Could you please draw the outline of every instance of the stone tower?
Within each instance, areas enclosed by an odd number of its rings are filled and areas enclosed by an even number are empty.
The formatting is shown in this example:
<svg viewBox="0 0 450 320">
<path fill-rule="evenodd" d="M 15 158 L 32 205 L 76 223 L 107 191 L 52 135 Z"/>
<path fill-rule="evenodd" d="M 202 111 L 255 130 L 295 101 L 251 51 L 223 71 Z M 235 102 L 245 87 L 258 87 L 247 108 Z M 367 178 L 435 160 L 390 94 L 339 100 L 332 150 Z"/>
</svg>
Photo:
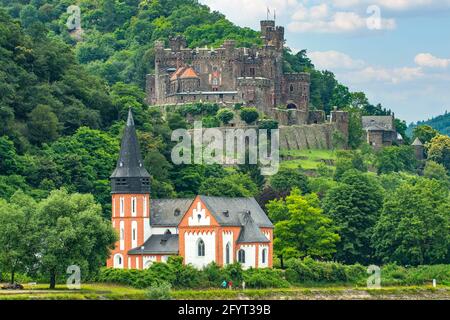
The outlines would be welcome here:
<svg viewBox="0 0 450 320">
<path fill-rule="evenodd" d="M 112 202 L 112 222 L 113 228 L 119 233 L 119 240 L 116 244 L 116 247 L 107 262 L 107 267 L 124 268 L 133 268 L 140 269 L 139 260 L 128 256 L 128 251 L 135 248 L 140 244 L 142 244 L 147 237 L 150 225 L 149 219 L 150 193 L 150 175 L 144 167 L 137 137 L 132 113 L 130 108 L 126 125 L 122 139 L 119 158 L 115 169 L 111 176 Z"/>
<path fill-rule="evenodd" d="M 419 138 L 416 138 L 412 144 L 412 146 L 414 150 L 416 158 L 416 159 L 420 161 L 425 160 L 425 149 L 423 144 Z"/>
</svg>

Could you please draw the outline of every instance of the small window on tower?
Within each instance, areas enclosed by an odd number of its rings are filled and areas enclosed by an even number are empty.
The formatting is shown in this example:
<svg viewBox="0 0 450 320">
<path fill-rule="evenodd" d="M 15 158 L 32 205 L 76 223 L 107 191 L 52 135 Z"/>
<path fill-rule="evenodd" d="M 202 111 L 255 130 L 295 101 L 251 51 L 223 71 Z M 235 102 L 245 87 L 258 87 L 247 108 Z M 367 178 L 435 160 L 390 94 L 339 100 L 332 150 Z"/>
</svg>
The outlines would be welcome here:
<svg viewBox="0 0 450 320">
<path fill-rule="evenodd" d="M 294 88 L 292 84 L 290 86 L 290 92 L 292 93 L 294 90 Z"/>
</svg>

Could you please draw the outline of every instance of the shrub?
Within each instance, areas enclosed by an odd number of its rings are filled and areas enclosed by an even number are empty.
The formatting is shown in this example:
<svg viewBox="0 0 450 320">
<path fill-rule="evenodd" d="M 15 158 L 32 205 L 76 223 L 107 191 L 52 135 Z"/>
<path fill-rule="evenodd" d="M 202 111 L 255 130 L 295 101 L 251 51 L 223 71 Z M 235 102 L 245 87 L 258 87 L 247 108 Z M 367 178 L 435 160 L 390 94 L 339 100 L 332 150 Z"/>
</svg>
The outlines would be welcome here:
<svg viewBox="0 0 450 320">
<path fill-rule="evenodd" d="M 256 108 L 252 107 L 245 107 L 247 108 L 242 108 L 240 111 L 240 118 L 248 124 L 252 124 L 253 123 L 258 119 L 259 115 L 259 114 Z"/>
<path fill-rule="evenodd" d="M 171 300 L 171 287 L 170 283 L 166 282 L 162 282 L 162 283 L 149 287 L 146 294 L 146 297 L 151 300 Z"/>
<path fill-rule="evenodd" d="M 289 287 L 290 283 L 284 279 L 283 275 L 283 271 L 274 269 L 248 269 L 244 274 L 244 279 L 246 283 L 246 287 L 251 288 L 280 288 Z"/>
<path fill-rule="evenodd" d="M 278 121 L 271 119 L 263 119 L 258 122 L 258 128 L 261 129 L 271 130 L 278 129 L 279 125 Z"/>
<path fill-rule="evenodd" d="M 217 119 L 219 119 L 222 123 L 226 125 L 234 118 L 234 114 L 230 109 L 224 108 L 225 109 L 221 109 L 217 114 Z"/>
</svg>

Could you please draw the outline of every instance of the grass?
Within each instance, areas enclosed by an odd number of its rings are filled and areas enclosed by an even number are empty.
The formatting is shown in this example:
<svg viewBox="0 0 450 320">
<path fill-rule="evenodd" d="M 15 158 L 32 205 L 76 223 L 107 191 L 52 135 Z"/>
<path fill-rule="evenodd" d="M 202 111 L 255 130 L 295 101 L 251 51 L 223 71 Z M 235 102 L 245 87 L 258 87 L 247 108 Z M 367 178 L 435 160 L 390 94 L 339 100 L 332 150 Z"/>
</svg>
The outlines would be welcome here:
<svg viewBox="0 0 450 320">
<path fill-rule="evenodd" d="M 336 155 L 335 151 L 331 150 L 290 150 L 282 149 L 280 152 L 280 156 L 283 158 L 289 157 L 289 160 L 284 160 L 281 164 L 282 167 L 288 168 L 292 169 L 300 166 L 304 169 L 309 170 L 315 170 L 320 163 L 332 162 L 336 159 Z"/>
<path fill-rule="evenodd" d="M 198 290 L 172 290 L 171 294 L 174 299 L 185 300 L 216 300 L 239 299 L 265 299 L 269 300 L 284 299 L 306 299 L 310 300 L 325 299 L 450 299 L 450 286 L 440 286 L 436 288 L 429 286 L 389 287 L 384 287 L 380 289 L 368 289 L 364 287 L 333 286 L 323 287 L 302 287 L 259 289 L 234 290 L 220 289 Z M 146 298 L 146 290 L 117 285 L 101 283 L 82 284 L 81 290 L 69 290 L 63 285 L 58 285 L 55 290 L 49 290 L 47 285 L 37 285 L 32 288 L 26 284 L 24 292 L 0 291 L 0 300 L 118 300 L 140 300 Z"/>
</svg>

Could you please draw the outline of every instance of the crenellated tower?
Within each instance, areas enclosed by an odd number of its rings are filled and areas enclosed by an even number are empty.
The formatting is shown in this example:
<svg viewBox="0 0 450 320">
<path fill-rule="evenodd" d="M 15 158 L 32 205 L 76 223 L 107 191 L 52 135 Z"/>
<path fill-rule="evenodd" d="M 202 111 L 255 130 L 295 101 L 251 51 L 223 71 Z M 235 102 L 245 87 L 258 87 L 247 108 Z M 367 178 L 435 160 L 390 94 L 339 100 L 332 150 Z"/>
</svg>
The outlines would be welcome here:
<svg viewBox="0 0 450 320">
<path fill-rule="evenodd" d="M 112 200 L 112 225 L 119 235 L 119 240 L 116 244 L 116 247 L 107 262 L 107 267 L 124 268 L 131 268 L 142 269 L 142 261 L 128 255 L 128 251 L 142 245 L 149 235 L 150 231 L 150 175 L 144 167 L 141 154 L 131 108 L 128 114 L 126 126 L 123 134 L 119 158 L 115 169 L 111 176 Z"/>
</svg>

